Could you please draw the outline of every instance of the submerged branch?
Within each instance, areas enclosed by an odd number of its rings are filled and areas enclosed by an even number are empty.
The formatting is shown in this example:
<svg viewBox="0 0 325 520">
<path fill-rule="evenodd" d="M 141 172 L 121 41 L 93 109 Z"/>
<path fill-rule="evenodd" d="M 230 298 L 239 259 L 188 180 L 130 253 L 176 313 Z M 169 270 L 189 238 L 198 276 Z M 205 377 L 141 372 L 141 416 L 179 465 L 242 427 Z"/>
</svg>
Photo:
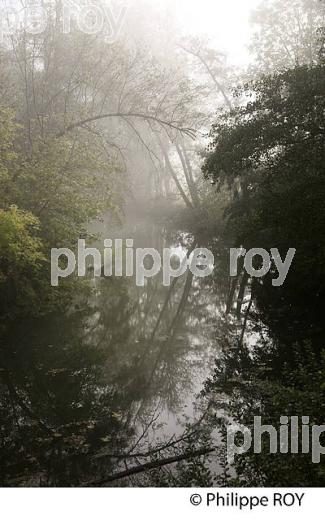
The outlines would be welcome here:
<svg viewBox="0 0 325 520">
<path fill-rule="evenodd" d="M 161 461 L 155 461 L 134 467 L 124 471 L 116 473 L 101 480 L 93 481 L 86 484 L 82 487 L 91 487 L 100 486 L 138 474 L 154 469 L 160 468 L 169 465 L 182 461 L 188 460 L 210 454 L 215 451 L 214 448 L 204 448 L 200 450 L 190 452 L 160 460 Z"/>
</svg>

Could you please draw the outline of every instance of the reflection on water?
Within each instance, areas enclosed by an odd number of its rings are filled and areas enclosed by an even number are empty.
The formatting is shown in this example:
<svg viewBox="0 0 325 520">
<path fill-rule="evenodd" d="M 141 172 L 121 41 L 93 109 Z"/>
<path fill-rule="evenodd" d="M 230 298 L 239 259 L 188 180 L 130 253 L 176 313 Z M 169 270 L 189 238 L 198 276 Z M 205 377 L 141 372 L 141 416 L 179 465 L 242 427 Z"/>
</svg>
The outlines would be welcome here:
<svg viewBox="0 0 325 520">
<path fill-rule="evenodd" d="M 219 296 L 213 279 L 198 279 L 187 273 L 165 288 L 160 276 L 149 279 L 145 287 L 137 287 L 133 278 L 101 278 L 92 283 L 91 295 L 82 292 L 75 296 L 75 306 L 65 313 L 61 310 L 34 322 L 22 323 L 7 332 L 2 358 L 1 437 L 1 482 L 6 485 L 76 485 L 107 475 L 118 466 L 122 455 L 182 433 L 184 420 L 194 418 L 195 410 L 192 404 L 210 370 L 218 349 L 215 331 L 215 323 L 224 305 L 224 298 Z M 197 239 L 189 234 L 162 228 L 152 223 L 134 220 L 122 230 L 114 228 L 105 218 L 102 231 L 105 238 L 134 238 L 134 247 L 153 247 L 160 251 L 165 247 L 181 247 L 188 251 Z"/>
</svg>

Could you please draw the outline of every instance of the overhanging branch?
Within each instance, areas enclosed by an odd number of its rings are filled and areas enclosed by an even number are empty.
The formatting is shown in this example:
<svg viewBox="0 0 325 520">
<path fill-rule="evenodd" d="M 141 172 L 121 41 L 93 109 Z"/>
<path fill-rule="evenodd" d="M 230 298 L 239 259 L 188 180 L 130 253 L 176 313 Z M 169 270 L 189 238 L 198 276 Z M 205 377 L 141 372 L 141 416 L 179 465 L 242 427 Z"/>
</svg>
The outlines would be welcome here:
<svg viewBox="0 0 325 520">
<path fill-rule="evenodd" d="M 158 117 L 145 114 L 128 112 L 126 113 L 117 112 L 115 113 L 110 113 L 102 114 L 83 119 L 71 124 L 59 133 L 58 133 L 57 137 L 61 137 L 75 129 L 83 126 L 83 125 L 102 120 L 104 119 L 120 117 L 125 119 L 130 117 L 155 122 L 165 128 L 169 128 L 176 131 L 188 136 L 193 139 L 196 137 L 196 131 L 193 129 L 180 126 L 176 121 L 166 121 L 159 118 Z"/>
</svg>

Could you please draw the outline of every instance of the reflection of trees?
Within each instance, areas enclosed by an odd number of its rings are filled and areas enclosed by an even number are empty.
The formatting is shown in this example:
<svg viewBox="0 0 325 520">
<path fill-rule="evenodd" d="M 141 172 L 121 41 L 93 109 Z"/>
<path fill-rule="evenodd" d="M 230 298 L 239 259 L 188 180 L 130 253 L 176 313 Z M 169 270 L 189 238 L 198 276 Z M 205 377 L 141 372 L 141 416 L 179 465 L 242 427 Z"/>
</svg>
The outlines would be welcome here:
<svg viewBox="0 0 325 520">
<path fill-rule="evenodd" d="M 117 279 L 102 280 L 98 288 L 95 305 L 96 311 L 96 322 L 91 325 L 92 329 L 91 340 L 105 349 L 110 349 L 107 371 L 120 384 L 126 385 L 131 399 L 130 406 L 139 402 L 142 414 L 152 400 L 159 398 L 174 408 L 178 403 L 180 388 L 190 385 L 189 375 L 189 353 L 191 348 L 186 332 L 186 318 L 185 313 L 192 284 L 192 276 L 186 276 L 174 280 L 170 288 L 164 287 L 161 280 L 157 277 L 149 280 L 145 287 L 135 287 L 133 281 L 125 281 Z M 165 244 L 161 241 L 157 246 L 161 249 Z"/>
<path fill-rule="evenodd" d="M 277 453 L 270 455 L 270 440 L 267 434 L 263 434 L 261 453 L 254 453 L 253 447 L 245 454 L 236 456 L 234 467 L 236 472 L 231 478 L 228 464 L 224 463 L 224 475 L 218 478 L 218 484 L 224 486 L 265 486 L 269 487 L 288 486 L 318 486 L 324 484 L 324 461 L 314 465 L 311 452 L 302 454 L 302 416 L 308 416 L 310 425 L 322 425 L 324 420 L 324 397 L 323 384 L 325 371 L 324 362 L 324 355 L 319 359 L 314 353 L 310 343 L 276 344 L 263 335 L 263 329 L 259 327 L 260 339 L 255 338 L 254 345 L 243 344 L 236 339 L 224 343 L 223 355 L 216 361 L 214 374 L 205 384 L 204 395 L 216 413 L 209 418 L 210 429 L 218 428 L 222 433 L 224 450 L 226 450 L 226 427 L 229 422 L 246 426 L 251 430 L 254 423 L 254 417 L 261 417 L 262 425 L 272 425 L 278 433 Z M 281 416 L 289 417 L 289 436 L 288 453 L 280 453 L 279 441 L 280 421 Z M 293 452 L 290 429 L 291 417 L 296 417 L 298 422 L 298 452 Z M 289 348 L 292 357 L 284 363 L 282 352 Z M 241 441 L 238 435 L 236 442 L 239 447 Z"/>
<path fill-rule="evenodd" d="M 248 284 L 243 272 L 230 284 L 225 314 L 220 316 L 218 325 L 225 334 L 218 337 L 223 349 L 215 363 L 214 375 L 205 383 L 203 396 L 218 414 L 212 414 L 208 421 L 211 429 L 219 428 L 223 435 L 223 446 L 226 451 L 226 427 L 230 417 L 232 423 L 244 425 L 251 428 L 256 416 L 262 417 L 262 424 L 274 426 L 279 436 L 280 416 L 298 418 L 299 443 L 298 453 L 290 453 L 290 440 L 288 453 L 279 453 L 271 455 L 269 439 L 266 434 L 262 441 L 262 453 L 253 453 L 253 449 L 243 455 L 236 457 L 234 468 L 237 474 L 232 476 L 228 465 L 224 461 L 224 474 L 217 477 L 217 484 L 227 486 L 297 486 L 324 485 L 324 461 L 313 465 L 311 454 L 302 453 L 302 416 L 309 417 L 309 425 L 322 425 L 324 421 L 324 365 L 322 308 L 319 304 L 322 282 L 321 273 L 314 273 L 312 278 L 301 277 L 299 266 L 293 265 L 286 283 L 280 288 L 273 288 L 271 273 L 260 280 L 253 280 Z M 308 294 L 308 307 L 306 303 L 305 294 Z M 242 442 L 237 438 L 238 445 Z"/>
<path fill-rule="evenodd" d="M 85 319 L 91 309 L 76 310 L 69 314 L 58 313 L 38 321 L 21 323 L 19 328 L 8 332 L 1 357 L 1 481 L 6 484 L 24 482 L 50 485 L 77 484 L 84 474 L 91 476 L 108 470 L 91 458 L 107 444 L 117 453 L 126 446 L 128 436 L 132 433 L 123 420 L 123 394 L 116 385 L 107 382 L 103 368 L 107 355 L 103 349 L 83 342 Z"/>
<path fill-rule="evenodd" d="M 159 424 L 160 413 L 167 405 L 170 410 L 176 410 L 181 398 L 191 387 L 193 367 L 199 368 L 198 345 L 192 339 L 198 332 L 198 326 L 204 324 L 207 317 L 203 312 L 210 296 L 201 294 L 198 280 L 187 274 L 175 280 L 170 288 L 164 287 L 159 277 L 149 280 L 144 288 L 135 287 L 131 279 L 113 278 L 98 280 L 89 299 L 76 296 L 74 309 L 62 309 L 40 319 L 21 323 L 7 332 L 1 355 L 1 420 L 3 425 L 1 433 L 1 480 L 6 484 L 77 485 L 86 481 L 99 480 L 119 469 L 122 460 L 139 461 L 146 466 L 153 452 L 162 460 L 172 458 L 182 459 L 183 437 L 162 440 L 158 446 L 148 446 L 148 431 Z M 153 242 L 159 250 L 169 244 L 169 237 L 155 233 Z M 184 237 L 179 241 L 190 251 L 192 238 Z M 144 454 L 138 460 L 134 454 Z"/>
</svg>

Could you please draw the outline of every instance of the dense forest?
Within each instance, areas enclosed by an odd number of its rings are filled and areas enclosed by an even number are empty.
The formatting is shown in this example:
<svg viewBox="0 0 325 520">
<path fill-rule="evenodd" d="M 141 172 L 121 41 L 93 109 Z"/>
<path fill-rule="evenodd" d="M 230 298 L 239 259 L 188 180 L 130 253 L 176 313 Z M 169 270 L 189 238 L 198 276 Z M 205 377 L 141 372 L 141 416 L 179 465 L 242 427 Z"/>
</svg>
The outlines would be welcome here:
<svg viewBox="0 0 325 520">
<path fill-rule="evenodd" d="M 251 15 L 250 63 L 241 67 L 233 65 L 224 53 L 205 38 L 184 34 L 165 13 L 144 0 L 129 8 L 119 37 L 113 43 L 105 27 L 97 34 L 84 33 L 73 19 L 69 33 L 62 33 L 63 3 L 59 0 L 41 1 L 48 23 L 40 35 L 20 26 L 3 37 L 0 46 L 0 478 L 1 486 L 148 486 L 179 487 L 202 486 L 324 486 L 325 463 L 313 464 L 310 453 L 270 453 L 267 435 L 259 453 L 239 453 L 231 465 L 227 459 L 227 428 L 230 423 L 252 426 L 255 415 L 263 417 L 263 423 L 278 427 L 280 416 L 309 417 L 309 425 L 325 424 L 325 346 L 323 342 L 325 304 L 325 102 L 325 3 L 321 0 L 271 0 L 261 3 Z M 79 238 L 100 248 L 104 238 L 133 238 L 138 247 L 178 247 L 189 255 L 197 245 L 211 249 L 217 262 L 212 277 L 199 279 L 189 272 L 166 288 L 158 275 L 139 288 L 127 277 L 93 277 L 89 267 L 86 277 L 71 276 L 51 287 L 51 248 L 77 249 Z M 291 247 L 297 254 L 283 286 L 272 285 L 273 268 L 262 278 L 251 278 L 241 262 L 236 277 L 229 274 L 229 251 L 232 247 L 278 249 L 283 258 Z"/>
</svg>

